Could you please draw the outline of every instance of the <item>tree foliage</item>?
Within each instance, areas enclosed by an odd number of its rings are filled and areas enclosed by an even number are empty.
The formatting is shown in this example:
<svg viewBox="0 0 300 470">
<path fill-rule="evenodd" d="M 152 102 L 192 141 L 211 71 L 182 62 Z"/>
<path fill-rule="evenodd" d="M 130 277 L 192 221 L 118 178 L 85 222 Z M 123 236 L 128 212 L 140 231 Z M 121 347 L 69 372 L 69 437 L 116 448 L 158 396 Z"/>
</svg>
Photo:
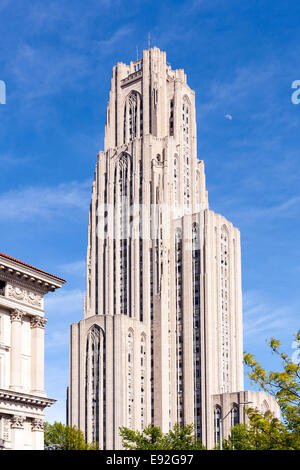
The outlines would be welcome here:
<svg viewBox="0 0 300 470">
<path fill-rule="evenodd" d="M 254 356 L 248 353 L 244 354 L 244 362 L 250 369 L 248 375 L 252 382 L 258 384 L 262 390 L 272 395 L 277 401 L 281 410 L 282 422 L 274 417 L 270 411 L 263 414 L 249 407 L 246 411 L 249 418 L 249 425 L 238 425 L 233 428 L 231 435 L 224 443 L 224 448 L 228 449 L 271 450 L 284 449 L 291 450 L 300 449 L 300 364 L 288 357 L 287 353 L 281 352 L 281 344 L 279 340 L 272 337 L 269 343 L 272 353 L 280 357 L 282 364 L 282 370 L 279 372 L 267 371 L 257 362 Z M 295 343 L 296 347 L 300 348 L 300 329 L 295 338 Z"/>
<path fill-rule="evenodd" d="M 179 424 L 175 424 L 172 430 L 167 433 L 162 433 L 161 428 L 151 425 L 150 425 L 143 430 L 143 432 L 135 431 L 125 427 L 120 427 L 120 435 L 121 435 L 124 448 L 138 450 L 204 450 L 205 448 L 195 434 L 193 425 L 188 425 L 180 426 Z"/>
<path fill-rule="evenodd" d="M 272 352 L 281 358 L 283 371 L 277 372 L 268 372 L 260 366 L 260 365 L 251 354 L 245 354 L 244 358 L 246 365 L 250 366 L 249 378 L 260 386 L 265 391 L 271 394 L 278 401 L 282 415 L 283 421 L 289 431 L 299 433 L 300 427 L 300 363 L 295 362 L 285 353 L 280 351 L 281 343 L 276 339 L 272 337 L 269 343 Z M 296 345 L 300 350 L 300 329 L 295 338 Z"/>
<path fill-rule="evenodd" d="M 85 437 L 81 430 L 80 430 L 74 426 L 73 427 L 57 422 L 53 424 L 45 423 L 44 428 L 44 446 L 45 450 L 97 450 L 98 448 L 97 444 L 93 443 L 89 444 L 85 442 Z"/>
<path fill-rule="evenodd" d="M 267 411 L 263 414 L 256 410 L 252 409 L 248 409 L 247 412 L 249 419 L 249 425 L 239 424 L 232 428 L 230 437 L 224 441 L 223 448 L 227 450 L 294 450 L 299 448 L 295 435 L 288 430 L 285 425 L 275 418 L 271 412 Z"/>
</svg>

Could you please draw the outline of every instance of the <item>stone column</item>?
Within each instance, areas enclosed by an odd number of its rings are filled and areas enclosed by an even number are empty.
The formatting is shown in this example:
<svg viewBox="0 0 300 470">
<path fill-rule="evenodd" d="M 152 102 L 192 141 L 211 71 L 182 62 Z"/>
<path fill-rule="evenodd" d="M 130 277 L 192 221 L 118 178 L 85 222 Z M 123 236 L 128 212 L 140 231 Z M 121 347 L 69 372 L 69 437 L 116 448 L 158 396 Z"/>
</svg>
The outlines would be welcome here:
<svg viewBox="0 0 300 470">
<path fill-rule="evenodd" d="M 44 326 L 48 320 L 40 316 L 33 316 L 31 319 L 31 349 L 32 353 L 31 358 L 31 392 L 36 394 L 45 395 L 44 386 Z"/>
<path fill-rule="evenodd" d="M 31 424 L 32 438 L 32 450 L 44 450 L 44 421 L 41 419 L 37 418 L 33 419 Z"/>
<path fill-rule="evenodd" d="M 24 447 L 24 427 L 23 423 L 25 420 L 25 416 L 15 415 L 11 417 L 11 423 L 12 437 L 11 435 L 12 449 L 15 450 L 22 450 Z"/>
<path fill-rule="evenodd" d="M 21 310 L 16 309 L 11 312 L 11 343 L 10 366 L 10 389 L 17 390 L 22 390 L 21 364 L 21 347 L 22 333 L 21 329 L 24 312 Z"/>
</svg>

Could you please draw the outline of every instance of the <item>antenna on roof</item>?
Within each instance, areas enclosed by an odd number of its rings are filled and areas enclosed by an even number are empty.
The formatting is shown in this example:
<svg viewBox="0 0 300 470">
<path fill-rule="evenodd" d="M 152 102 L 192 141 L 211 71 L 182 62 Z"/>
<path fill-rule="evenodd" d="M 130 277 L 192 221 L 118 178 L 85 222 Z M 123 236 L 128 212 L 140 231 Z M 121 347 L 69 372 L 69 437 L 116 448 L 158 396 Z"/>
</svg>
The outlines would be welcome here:
<svg viewBox="0 0 300 470">
<path fill-rule="evenodd" d="M 148 32 L 148 49 L 150 49 L 151 45 L 150 36 L 150 32 Z"/>
<path fill-rule="evenodd" d="M 139 55 L 138 46 L 136 46 L 137 60 L 139 59 Z"/>
</svg>

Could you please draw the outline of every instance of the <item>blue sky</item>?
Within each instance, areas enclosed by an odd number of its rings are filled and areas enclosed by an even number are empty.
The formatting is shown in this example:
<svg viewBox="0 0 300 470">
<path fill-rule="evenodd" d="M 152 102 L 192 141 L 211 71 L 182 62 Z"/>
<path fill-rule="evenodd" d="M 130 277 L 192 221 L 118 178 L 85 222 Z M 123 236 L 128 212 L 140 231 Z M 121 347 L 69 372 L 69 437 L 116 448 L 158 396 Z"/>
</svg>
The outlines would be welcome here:
<svg viewBox="0 0 300 470">
<path fill-rule="evenodd" d="M 136 59 L 136 46 L 140 51 L 147 46 L 147 36 L 150 31 L 152 44 L 167 51 L 167 59 L 173 68 L 185 68 L 190 87 L 196 90 L 198 136 L 198 157 L 204 160 L 211 209 L 228 217 L 241 231 L 244 308 L 244 349 L 255 354 L 268 367 L 279 366 L 268 351 L 265 340 L 273 336 L 281 339 L 290 354 L 292 337 L 299 326 L 300 216 L 300 106 L 291 103 L 291 82 L 300 79 L 300 5 L 299 1 L 235 0 L 146 1 L 68 0 L 0 0 L 0 77 L 7 85 L 7 103 L 0 106 L 0 250 L 65 278 L 69 281 L 62 290 L 47 296 L 46 361 L 46 388 L 49 396 L 59 401 L 46 412 L 49 420 L 65 420 L 65 390 L 68 380 L 68 357 L 69 323 L 81 320 L 85 278 L 85 259 L 90 191 L 97 151 L 103 148 L 104 126 L 112 66 L 118 61 L 128 62 Z"/>
</svg>

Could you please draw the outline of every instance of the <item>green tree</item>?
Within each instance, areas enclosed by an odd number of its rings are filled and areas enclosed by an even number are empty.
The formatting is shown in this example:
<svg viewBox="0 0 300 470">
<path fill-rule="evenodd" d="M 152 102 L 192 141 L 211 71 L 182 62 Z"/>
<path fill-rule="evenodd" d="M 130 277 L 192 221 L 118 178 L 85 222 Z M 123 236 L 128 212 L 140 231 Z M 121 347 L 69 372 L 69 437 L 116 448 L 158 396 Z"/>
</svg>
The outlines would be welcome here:
<svg viewBox="0 0 300 470">
<path fill-rule="evenodd" d="M 125 427 L 120 427 L 120 435 L 121 435 L 124 448 L 138 450 L 204 450 L 205 448 L 195 434 L 193 425 L 180 426 L 179 424 L 175 424 L 172 430 L 167 433 L 162 433 L 161 428 L 151 425 L 150 425 L 143 430 L 143 432 L 135 431 Z"/>
<path fill-rule="evenodd" d="M 269 345 L 273 353 L 281 358 L 282 368 L 281 372 L 267 372 L 256 360 L 254 356 L 248 353 L 244 355 L 245 364 L 251 369 L 248 375 L 251 381 L 259 385 L 261 389 L 272 395 L 278 401 L 282 415 L 283 422 L 289 431 L 296 433 L 300 438 L 300 363 L 295 362 L 285 353 L 280 351 L 281 344 L 279 340 L 271 338 Z M 295 344 L 300 350 L 300 329 L 295 337 Z"/>
<path fill-rule="evenodd" d="M 246 411 L 249 419 L 249 425 L 238 425 L 233 428 L 230 436 L 224 443 L 224 449 L 255 450 L 272 450 L 282 449 L 293 450 L 300 449 L 300 364 L 291 358 L 285 353 L 280 351 L 281 343 L 276 339 L 272 337 L 269 343 L 272 353 L 280 357 L 282 365 L 282 370 L 278 372 L 268 371 L 263 368 L 256 360 L 254 356 L 248 353 L 244 354 L 244 362 L 250 369 L 248 375 L 252 382 L 259 385 L 260 388 L 273 396 L 277 401 L 281 410 L 282 422 L 274 417 L 270 411 L 263 414 L 249 407 Z M 300 329 L 295 338 L 295 346 L 300 348 Z"/>
<path fill-rule="evenodd" d="M 249 419 L 249 425 L 239 424 L 232 428 L 230 437 L 224 441 L 223 448 L 227 450 L 294 450 L 298 448 L 293 435 L 283 424 L 268 411 L 263 414 L 253 409 L 248 409 L 247 412 Z"/>
<path fill-rule="evenodd" d="M 55 422 L 54 424 L 45 423 L 44 428 L 44 444 L 45 450 L 98 450 L 98 445 L 94 443 L 89 444 L 85 442 L 85 437 L 81 430 L 80 430 L 74 426 L 73 427 L 65 425 L 59 422 Z"/>
</svg>

